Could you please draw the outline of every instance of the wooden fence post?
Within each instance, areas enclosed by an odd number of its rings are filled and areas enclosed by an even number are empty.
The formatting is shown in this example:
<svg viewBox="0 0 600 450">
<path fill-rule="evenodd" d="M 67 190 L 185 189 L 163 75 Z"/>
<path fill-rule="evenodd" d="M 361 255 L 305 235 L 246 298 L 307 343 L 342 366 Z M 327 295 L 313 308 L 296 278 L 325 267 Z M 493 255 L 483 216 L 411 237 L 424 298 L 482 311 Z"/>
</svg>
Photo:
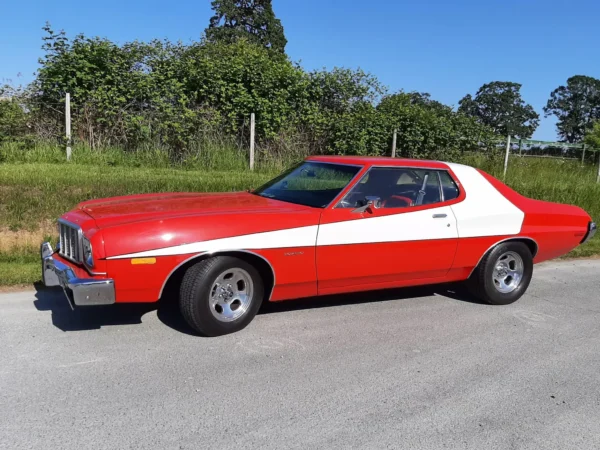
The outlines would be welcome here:
<svg viewBox="0 0 600 450">
<path fill-rule="evenodd" d="M 583 144 L 582 149 L 582 167 L 585 163 L 585 156 L 586 144 Z"/>
<path fill-rule="evenodd" d="M 522 156 L 522 139 L 519 139 L 519 156 Z"/>
<path fill-rule="evenodd" d="M 66 93 L 65 104 L 65 120 L 66 142 L 66 155 L 67 161 L 71 161 L 71 152 L 72 154 L 71 145 L 71 122 L 70 99 L 70 93 Z"/>
<path fill-rule="evenodd" d="M 255 156 L 255 113 L 251 113 L 250 134 L 250 170 L 254 170 Z"/>
<path fill-rule="evenodd" d="M 510 148 L 511 142 L 511 137 L 512 136 L 508 135 L 507 140 L 506 151 L 504 165 L 504 171 L 503 175 L 504 179 L 506 178 L 507 168 L 509 157 Z"/>
<path fill-rule="evenodd" d="M 595 152 L 599 154 L 598 163 L 598 168 L 597 183 L 600 183 L 600 149 L 599 149 Z"/>
<path fill-rule="evenodd" d="M 397 129 L 394 129 L 393 136 L 392 146 L 391 155 L 392 158 L 395 158 L 396 154 L 397 135 Z"/>
</svg>

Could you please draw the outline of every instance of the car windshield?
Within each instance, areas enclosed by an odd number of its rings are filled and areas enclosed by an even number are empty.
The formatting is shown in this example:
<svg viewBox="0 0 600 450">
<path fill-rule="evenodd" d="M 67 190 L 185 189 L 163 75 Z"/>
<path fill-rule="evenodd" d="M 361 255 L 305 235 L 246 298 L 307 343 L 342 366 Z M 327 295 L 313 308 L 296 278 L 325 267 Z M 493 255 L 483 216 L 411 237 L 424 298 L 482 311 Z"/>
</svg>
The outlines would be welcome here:
<svg viewBox="0 0 600 450">
<path fill-rule="evenodd" d="M 291 169 L 254 191 L 255 194 L 265 197 L 292 203 L 321 208 L 325 207 L 343 190 L 359 171 L 362 167 L 345 165 L 314 162 L 304 162 Z"/>
</svg>

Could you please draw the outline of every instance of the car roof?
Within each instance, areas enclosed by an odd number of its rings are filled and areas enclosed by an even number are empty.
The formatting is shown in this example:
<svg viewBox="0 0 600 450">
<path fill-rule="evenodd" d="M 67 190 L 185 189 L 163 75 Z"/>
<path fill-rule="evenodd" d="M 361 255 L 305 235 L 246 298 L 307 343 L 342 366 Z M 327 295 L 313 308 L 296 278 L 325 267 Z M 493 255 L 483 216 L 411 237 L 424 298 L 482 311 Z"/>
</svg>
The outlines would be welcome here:
<svg viewBox="0 0 600 450">
<path fill-rule="evenodd" d="M 367 166 L 393 166 L 416 167 L 442 169 L 448 169 L 449 167 L 446 163 L 438 161 L 416 159 L 366 156 L 311 156 L 305 159 L 308 161 L 341 164 L 345 164 Z"/>
</svg>

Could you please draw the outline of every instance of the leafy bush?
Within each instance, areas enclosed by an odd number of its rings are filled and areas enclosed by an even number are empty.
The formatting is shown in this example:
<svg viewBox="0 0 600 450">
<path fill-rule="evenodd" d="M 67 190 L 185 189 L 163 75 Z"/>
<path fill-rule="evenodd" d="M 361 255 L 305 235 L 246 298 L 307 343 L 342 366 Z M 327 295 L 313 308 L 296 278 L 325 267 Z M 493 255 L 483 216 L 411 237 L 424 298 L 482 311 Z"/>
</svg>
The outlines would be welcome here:
<svg viewBox="0 0 600 450">
<path fill-rule="evenodd" d="M 398 154 L 414 158 L 424 158 L 453 159 L 466 150 L 475 150 L 482 147 L 488 149 L 492 147 L 493 133 L 487 128 L 476 123 L 475 119 L 466 116 L 452 111 L 452 109 L 438 102 L 430 100 L 428 96 L 411 93 L 398 93 L 383 98 L 377 109 L 384 117 L 384 121 L 398 131 Z"/>
<path fill-rule="evenodd" d="M 285 55 L 242 38 L 231 41 L 199 41 L 187 45 L 167 41 L 131 42 L 118 45 L 108 39 L 79 35 L 69 40 L 63 32 L 56 33 L 47 24 L 43 58 L 36 78 L 23 97 L 36 136 L 60 144 L 64 143 L 63 111 L 65 94 L 71 93 L 73 141 L 95 151 L 118 148 L 128 151 L 141 151 L 152 148 L 169 155 L 170 162 L 202 160 L 207 150 L 219 146 L 218 142 L 227 141 L 227 147 L 248 148 L 250 113 L 256 113 L 257 146 L 260 158 L 287 160 L 291 155 L 311 153 L 356 154 L 389 154 L 393 129 L 398 129 L 398 153 L 404 156 L 421 157 L 441 157 L 486 145 L 491 134 L 487 128 L 441 104 L 430 99 L 428 94 L 404 93 L 389 95 L 376 78 L 359 70 L 340 68 L 307 72 Z M 12 128 L 4 134 L 18 135 Z"/>
<path fill-rule="evenodd" d="M 22 106 L 11 98 L 0 98 L 0 142 L 22 138 L 28 133 L 27 122 L 27 116 Z"/>
</svg>

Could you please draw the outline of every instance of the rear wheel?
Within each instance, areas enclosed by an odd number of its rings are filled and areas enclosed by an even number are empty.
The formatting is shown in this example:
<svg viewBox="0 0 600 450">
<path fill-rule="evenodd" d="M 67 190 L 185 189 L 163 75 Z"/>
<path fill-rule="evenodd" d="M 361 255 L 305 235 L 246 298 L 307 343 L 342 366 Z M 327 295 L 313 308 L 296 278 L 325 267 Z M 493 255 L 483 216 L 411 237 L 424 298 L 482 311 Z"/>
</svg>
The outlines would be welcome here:
<svg viewBox="0 0 600 450">
<path fill-rule="evenodd" d="M 498 245 L 486 254 L 472 275 L 469 281 L 469 286 L 472 293 L 482 300 L 494 305 L 506 305 L 517 301 L 526 291 L 530 283 L 533 272 L 533 259 L 530 249 L 523 242 L 513 242 L 509 241 Z"/>
<path fill-rule="evenodd" d="M 184 275 L 180 289 L 180 309 L 185 320 L 194 330 L 205 336 L 217 336 L 235 332 L 245 328 L 253 319 L 261 305 L 264 293 L 263 281 L 257 270 L 245 261 L 231 256 L 218 256 L 197 263 L 189 268 Z"/>
</svg>

